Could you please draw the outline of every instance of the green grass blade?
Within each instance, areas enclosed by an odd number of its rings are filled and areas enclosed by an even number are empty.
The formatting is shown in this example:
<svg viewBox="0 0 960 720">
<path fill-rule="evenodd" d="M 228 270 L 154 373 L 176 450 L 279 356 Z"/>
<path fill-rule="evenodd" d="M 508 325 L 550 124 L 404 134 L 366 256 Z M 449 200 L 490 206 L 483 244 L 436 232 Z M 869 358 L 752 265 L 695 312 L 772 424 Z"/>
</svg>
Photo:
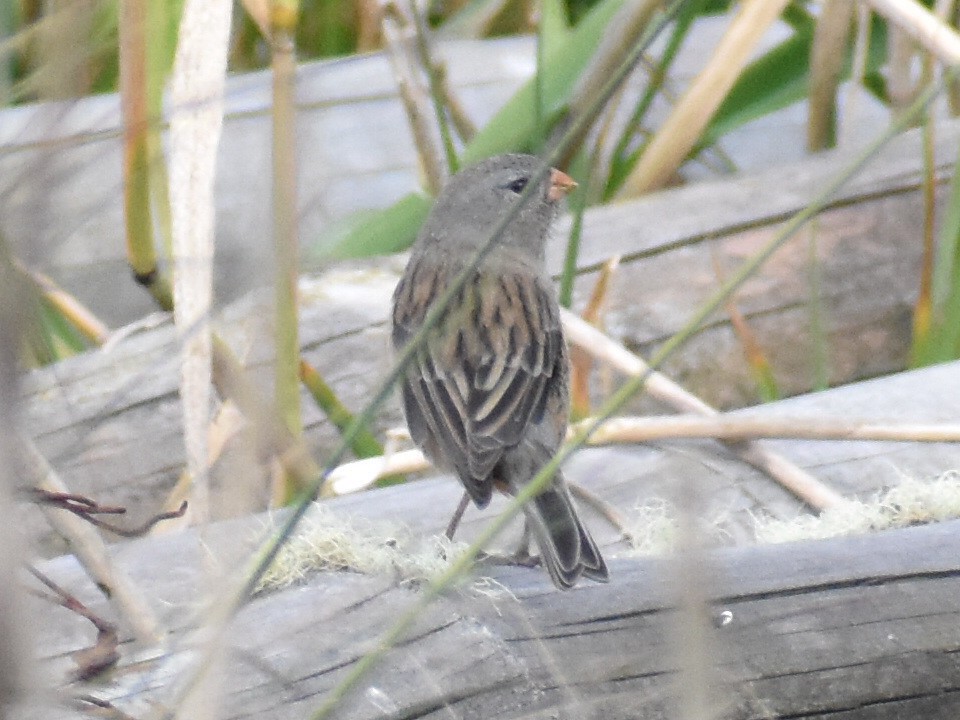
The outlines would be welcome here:
<svg viewBox="0 0 960 720">
<path fill-rule="evenodd" d="M 647 113 L 656 98 L 669 71 L 695 19 L 702 14 L 709 0 L 693 0 L 681 10 L 659 61 L 651 72 L 647 87 L 636 106 L 630 119 L 618 140 L 612 155 L 609 176 L 603 189 L 603 200 L 609 200 L 615 195 L 632 169 L 642 151 L 642 147 L 632 151 L 628 150 L 642 127 Z"/>
<path fill-rule="evenodd" d="M 301 359 L 299 365 L 300 379 L 320 408 L 331 422 L 342 434 L 354 421 L 354 415 L 343 403 L 334 391 L 316 369 L 306 361 Z M 353 453 L 359 458 L 375 457 L 383 454 L 383 448 L 370 431 L 369 427 L 365 426 L 350 439 L 350 447 Z"/>
<path fill-rule="evenodd" d="M 563 307 L 570 308 L 572 304 L 573 285 L 576 277 L 577 263 L 582 234 L 583 218 L 591 191 L 592 177 L 591 171 L 592 165 L 590 154 L 584 151 L 578 153 L 573 163 L 572 174 L 576 177 L 581 178 L 580 184 L 570 198 L 569 205 L 573 218 L 565 254 L 564 262 L 559 284 L 559 302 Z"/>
<path fill-rule="evenodd" d="M 949 198 L 940 229 L 932 281 L 933 312 L 926 336 L 922 338 L 914 337 L 913 366 L 923 366 L 950 360 L 960 356 L 960 174 L 955 171 L 951 181 Z"/>
</svg>

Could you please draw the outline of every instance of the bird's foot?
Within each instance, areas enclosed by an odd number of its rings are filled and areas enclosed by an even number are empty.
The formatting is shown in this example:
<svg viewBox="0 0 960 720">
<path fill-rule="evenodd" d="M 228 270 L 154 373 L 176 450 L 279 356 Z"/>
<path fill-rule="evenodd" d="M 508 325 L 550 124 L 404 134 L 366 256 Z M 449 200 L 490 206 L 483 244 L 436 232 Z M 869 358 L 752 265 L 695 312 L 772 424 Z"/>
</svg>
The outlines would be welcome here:
<svg viewBox="0 0 960 720">
<path fill-rule="evenodd" d="M 497 566 L 510 566 L 535 567 L 540 564 L 540 560 L 539 556 L 531 555 L 525 548 L 512 554 L 504 555 L 492 553 L 481 552 L 477 558 L 477 562 Z"/>
</svg>

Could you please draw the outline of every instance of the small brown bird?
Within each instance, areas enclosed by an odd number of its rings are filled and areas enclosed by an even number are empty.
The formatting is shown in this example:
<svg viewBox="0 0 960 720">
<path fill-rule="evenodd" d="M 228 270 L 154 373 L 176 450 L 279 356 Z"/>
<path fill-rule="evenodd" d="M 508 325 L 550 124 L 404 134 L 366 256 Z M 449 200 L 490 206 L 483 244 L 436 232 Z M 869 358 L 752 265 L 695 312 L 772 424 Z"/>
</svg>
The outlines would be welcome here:
<svg viewBox="0 0 960 720">
<path fill-rule="evenodd" d="M 413 439 L 437 466 L 455 472 L 478 508 L 488 505 L 494 488 L 514 496 L 550 460 L 565 436 L 569 405 L 568 361 L 554 288 L 545 270 L 544 248 L 558 202 L 576 184 L 569 176 L 553 168 L 507 226 L 500 238 L 447 308 L 410 365 L 401 383 L 404 412 Z M 393 344 L 400 350 L 419 329 L 430 307 L 460 273 L 543 164 L 534 156 L 510 154 L 488 159 L 453 176 L 441 192 L 414 245 L 408 265 L 394 295 Z M 545 489 L 523 508 L 546 568 L 558 589 L 569 589 L 583 576 L 605 583 L 609 573 L 594 541 L 579 518 L 562 475 L 558 472 Z"/>
</svg>

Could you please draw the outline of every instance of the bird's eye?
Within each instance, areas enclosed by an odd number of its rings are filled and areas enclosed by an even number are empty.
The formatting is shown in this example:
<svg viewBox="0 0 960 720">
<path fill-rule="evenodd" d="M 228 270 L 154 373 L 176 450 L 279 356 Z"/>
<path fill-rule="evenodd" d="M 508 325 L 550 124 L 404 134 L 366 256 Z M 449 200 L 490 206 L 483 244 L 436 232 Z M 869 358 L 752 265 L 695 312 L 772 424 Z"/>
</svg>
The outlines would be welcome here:
<svg viewBox="0 0 960 720">
<path fill-rule="evenodd" d="M 514 193 L 518 194 L 522 192 L 526 186 L 528 182 L 529 178 L 525 177 L 521 177 L 512 181 L 505 186 Z"/>
</svg>

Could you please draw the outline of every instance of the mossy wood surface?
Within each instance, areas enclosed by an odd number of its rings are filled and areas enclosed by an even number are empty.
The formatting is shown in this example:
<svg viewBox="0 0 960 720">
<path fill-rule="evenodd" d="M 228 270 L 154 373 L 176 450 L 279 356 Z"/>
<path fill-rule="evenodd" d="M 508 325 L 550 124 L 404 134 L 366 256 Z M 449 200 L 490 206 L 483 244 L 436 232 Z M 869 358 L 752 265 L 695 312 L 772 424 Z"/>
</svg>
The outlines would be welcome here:
<svg viewBox="0 0 960 720">
<path fill-rule="evenodd" d="M 960 709 L 960 523 L 950 522 L 856 537 L 767 546 L 748 545 L 708 550 L 698 575 L 711 602 L 708 638 L 716 702 L 726 717 L 949 718 Z M 483 573 L 497 580 L 486 597 L 462 587 L 429 607 L 408 636 L 348 698 L 336 718 L 658 718 L 670 716 L 676 685 L 676 617 L 671 592 L 675 566 L 662 560 L 632 558 L 598 518 L 588 515 L 611 565 L 612 581 L 559 594 L 539 569 L 485 567 Z M 298 585 L 254 599 L 230 626 L 222 681 L 225 718 L 305 718 L 416 597 L 418 590 L 389 578 L 325 571 Z M 268 521 L 259 516 L 216 523 L 199 538 L 194 531 L 115 545 L 116 561 L 132 575 L 172 631 L 171 657 L 146 659 L 125 642 L 121 667 L 103 680 L 77 687 L 138 717 L 168 696 L 172 679 L 193 657 L 180 645 L 204 584 L 199 566 L 234 568 Z M 626 514 L 639 498 L 670 494 L 680 481 L 691 483 L 707 516 L 723 507 L 741 527 L 749 511 L 797 512 L 785 494 L 709 442 L 673 447 L 591 449 L 569 463 L 568 475 L 617 503 Z M 902 420 L 954 418 L 960 383 L 960 362 L 784 401 L 749 411 L 760 414 L 888 415 Z M 960 466 L 960 448 L 949 445 L 777 442 L 776 447 L 846 494 L 896 482 L 902 473 L 922 477 Z M 329 510 L 376 528 L 384 519 L 405 524 L 415 534 L 440 533 L 460 493 L 453 482 L 435 479 L 332 501 Z M 50 684 L 60 685 L 73 664 L 67 654 L 93 642 L 89 623 L 58 608 L 39 602 L 31 608 L 40 671 Z M 44 562 L 43 570 L 109 619 L 109 609 L 70 557 Z M 474 534 L 487 515 L 468 511 L 463 537 Z M 81 717 L 59 709 L 56 717 Z"/>
</svg>

